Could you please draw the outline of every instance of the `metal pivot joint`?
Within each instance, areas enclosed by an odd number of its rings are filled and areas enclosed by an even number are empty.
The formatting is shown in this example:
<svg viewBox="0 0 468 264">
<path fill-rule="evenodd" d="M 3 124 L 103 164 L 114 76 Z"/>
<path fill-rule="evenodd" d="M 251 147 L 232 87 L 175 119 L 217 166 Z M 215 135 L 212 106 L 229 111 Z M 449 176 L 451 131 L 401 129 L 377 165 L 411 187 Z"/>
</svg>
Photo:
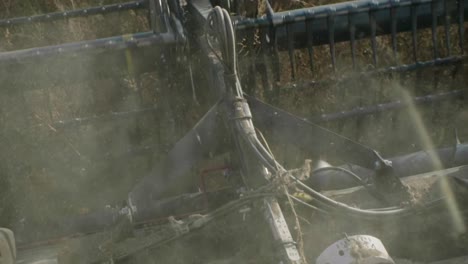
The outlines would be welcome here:
<svg viewBox="0 0 468 264">
<path fill-rule="evenodd" d="M 392 166 L 392 161 L 382 158 L 378 152 L 374 150 L 377 160 L 375 163 L 375 169 L 374 167 L 376 173 L 374 181 L 377 190 L 385 192 L 385 193 L 390 192 L 390 193 L 397 192 L 405 190 L 405 186 L 402 182 L 400 178 L 396 175 Z"/>
</svg>

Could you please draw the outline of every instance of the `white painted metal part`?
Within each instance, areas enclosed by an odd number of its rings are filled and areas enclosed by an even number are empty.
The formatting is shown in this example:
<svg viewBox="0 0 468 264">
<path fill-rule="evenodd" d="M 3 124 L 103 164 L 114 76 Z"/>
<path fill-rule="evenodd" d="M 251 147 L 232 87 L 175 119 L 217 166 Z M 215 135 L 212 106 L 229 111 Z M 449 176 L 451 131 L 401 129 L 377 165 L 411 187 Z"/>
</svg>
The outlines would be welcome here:
<svg viewBox="0 0 468 264">
<path fill-rule="evenodd" d="M 336 242 L 323 251 L 317 259 L 315 264 L 395 264 L 391 257 L 390 257 L 383 244 L 379 239 L 368 235 L 357 235 L 353 236 L 350 236 Z"/>
<path fill-rule="evenodd" d="M 0 228 L 0 264 L 13 264 L 15 263 L 16 255 L 16 248 L 14 236 L 13 232 L 11 230 L 3 228 Z"/>
</svg>

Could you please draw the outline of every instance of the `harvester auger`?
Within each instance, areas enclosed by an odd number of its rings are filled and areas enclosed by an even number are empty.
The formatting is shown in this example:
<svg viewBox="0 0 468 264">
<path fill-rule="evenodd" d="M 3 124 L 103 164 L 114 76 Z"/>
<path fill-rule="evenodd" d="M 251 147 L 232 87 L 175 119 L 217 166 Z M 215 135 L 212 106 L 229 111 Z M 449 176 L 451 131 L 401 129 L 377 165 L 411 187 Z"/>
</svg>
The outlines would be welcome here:
<svg viewBox="0 0 468 264">
<path fill-rule="evenodd" d="M 117 154 L 108 153 L 91 157 L 102 162 L 122 162 L 139 156 L 148 157 L 151 169 L 144 177 L 135 176 L 135 183 L 123 201 L 99 210 L 65 217 L 44 216 L 45 224 L 38 226 L 24 218 L 0 231 L 0 260 L 6 263 L 371 263 L 407 263 L 405 259 L 427 263 L 463 263 L 467 261 L 467 241 L 468 145 L 461 143 L 456 132 L 455 140 L 444 147 L 436 148 L 417 111 L 419 106 L 438 108 L 447 103 L 462 112 L 466 99 L 466 82 L 455 79 L 465 74 L 466 50 L 465 32 L 468 3 L 462 0 L 363 0 L 274 12 L 277 3 L 267 1 L 143 0 L 24 17 L 0 19 L 0 29 L 16 29 L 23 26 L 109 14 L 115 12 L 147 12 L 149 31 L 48 46 L 0 52 L 1 81 L 8 96 L 19 96 L 27 106 L 23 89 L 35 89 L 42 81 L 47 87 L 50 78 L 59 87 L 65 80 L 72 83 L 86 80 L 88 75 L 74 68 L 67 73 L 68 61 L 87 60 L 106 62 L 107 66 L 92 75 L 110 79 L 117 74 L 128 75 L 134 81 L 148 72 L 158 72 L 151 89 L 168 90 L 165 95 L 177 97 L 177 92 L 189 91 L 189 100 L 210 102 L 210 107 L 196 124 L 165 151 L 161 145 L 130 144 Z M 365 117 L 378 117 L 391 125 L 402 111 L 419 130 L 420 143 L 424 150 L 412 151 L 406 147 L 398 156 L 387 157 L 364 143 Z M 27 119 L 1 138 L 6 139 L 24 128 L 48 129 L 58 136 L 105 122 L 117 122 L 164 111 L 160 106 L 141 103 L 143 107 L 63 119 L 51 109 L 50 98 L 47 94 L 48 120 L 38 124 Z M 344 102 L 331 112 L 303 118 L 280 108 L 282 98 L 290 92 L 306 93 L 326 87 L 336 93 L 335 100 Z M 299 169 L 287 169 L 285 164 L 295 159 L 285 150 L 290 146 L 298 156 L 307 157 Z M 412 98 L 402 85 L 409 74 L 416 79 Z M 356 127 L 357 139 L 344 136 L 351 121 Z M 375 80 L 399 78 L 396 84 L 389 88 Z M 399 93 L 399 100 L 383 100 L 392 88 Z M 36 70 L 37 65 L 54 65 L 45 73 Z M 440 84 L 443 74 L 451 76 L 448 84 Z M 218 166 L 205 167 L 200 165 L 207 162 Z M 431 41 L 422 43 L 421 34 Z M 25 76 L 32 68 L 36 74 Z M 146 142 L 140 134 L 138 143 Z M 82 155 L 74 146 L 74 154 Z M 139 94 L 142 103 L 146 95 Z"/>
</svg>

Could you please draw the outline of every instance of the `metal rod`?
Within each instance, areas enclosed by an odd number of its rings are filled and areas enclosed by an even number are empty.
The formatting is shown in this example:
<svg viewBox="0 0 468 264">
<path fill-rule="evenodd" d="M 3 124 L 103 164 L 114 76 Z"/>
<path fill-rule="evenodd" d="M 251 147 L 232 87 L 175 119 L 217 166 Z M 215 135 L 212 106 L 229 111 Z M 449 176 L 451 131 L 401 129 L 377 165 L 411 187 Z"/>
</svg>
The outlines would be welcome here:
<svg viewBox="0 0 468 264">
<path fill-rule="evenodd" d="M 348 15 L 348 28 L 350 36 L 350 43 L 352 59 L 353 69 L 357 68 L 356 67 L 356 27 L 353 18 L 353 14 L 351 10 L 350 13 Z"/>
<path fill-rule="evenodd" d="M 272 27 L 270 30 L 272 38 L 270 41 L 273 41 L 273 45 L 272 54 L 274 63 L 273 64 L 273 69 L 275 73 L 276 79 L 278 82 L 281 80 L 281 63 L 279 57 L 278 41 L 277 34 L 277 29 L 276 27 Z"/>
<path fill-rule="evenodd" d="M 417 15 L 418 17 L 417 10 L 417 3 L 414 3 L 411 7 L 411 24 L 412 42 L 413 56 L 414 62 L 417 62 L 418 61 L 417 50 Z"/>
<path fill-rule="evenodd" d="M 369 20 L 370 34 L 372 53 L 372 58 L 374 66 L 378 65 L 377 64 L 377 50 L 376 33 L 377 23 L 376 25 L 375 11 L 378 7 L 378 2 L 371 2 L 371 4 L 369 12 Z"/>
<path fill-rule="evenodd" d="M 431 4 L 432 25 L 431 30 L 432 36 L 433 54 L 433 58 L 436 59 L 438 58 L 439 54 L 438 50 L 437 37 L 437 20 L 438 16 L 436 10 L 436 3 L 437 5 L 438 1 L 433 1 Z"/>
<path fill-rule="evenodd" d="M 67 11 L 50 13 L 38 15 L 21 17 L 11 18 L 4 19 L 0 20 L 0 27 L 3 27 L 41 22 L 48 22 L 57 20 L 64 19 L 79 17 L 83 17 L 100 14 L 104 14 L 129 10 L 133 10 L 142 8 L 146 7 L 147 0 L 138 0 L 140 1 L 135 1 L 101 6 L 91 7 Z"/>
<path fill-rule="evenodd" d="M 447 56 L 450 56 L 451 55 L 451 51 L 450 46 L 451 46 L 450 41 L 450 24 L 451 22 L 448 3 L 449 0 L 443 0 L 444 6 L 444 22 L 445 36 L 445 40 L 446 52 Z"/>
<path fill-rule="evenodd" d="M 391 29 L 391 33 L 392 49 L 393 55 L 395 62 L 396 64 L 398 60 L 397 49 L 397 21 L 396 17 L 397 13 L 397 8 L 396 6 L 392 6 L 390 9 Z"/>
<path fill-rule="evenodd" d="M 458 10 L 459 14 L 458 12 L 459 34 L 459 38 L 460 54 L 464 55 L 464 33 L 465 29 L 464 24 L 464 12 L 463 8 L 464 4 L 464 0 L 458 0 L 458 7 L 457 5 Z"/>
<path fill-rule="evenodd" d="M 374 72 L 365 72 L 363 73 L 364 75 L 369 74 L 381 73 L 392 72 L 398 72 L 409 71 L 428 67 L 446 65 L 456 63 L 463 61 L 466 57 L 464 56 L 450 56 L 452 57 L 447 57 L 423 62 L 419 61 L 417 63 L 411 64 L 402 65 L 379 69 Z"/>
<path fill-rule="evenodd" d="M 342 111 L 334 113 L 324 114 L 321 115 L 312 119 L 312 122 L 327 122 L 341 120 L 343 119 L 359 117 L 388 111 L 392 111 L 401 109 L 410 105 L 408 103 L 400 100 L 391 102 L 385 103 L 364 107 L 359 107 L 346 111 Z M 411 101 L 417 104 L 427 104 L 439 102 L 450 99 L 458 98 L 465 94 L 467 90 L 460 89 L 442 93 L 416 97 Z"/>
<path fill-rule="evenodd" d="M 314 58 L 313 41 L 313 34 L 312 27 L 313 19 L 311 18 L 305 21 L 306 25 L 307 42 L 307 46 L 309 58 L 310 69 L 312 73 L 314 72 L 314 68 L 313 70 L 314 64 Z M 313 17 L 313 14 L 314 13 L 310 12 L 310 17 Z"/>
<path fill-rule="evenodd" d="M 182 40 L 176 38 L 172 33 L 168 33 L 156 34 L 152 32 L 144 32 L 129 35 L 112 37 L 86 41 L 76 42 L 52 46 L 48 46 L 14 51 L 6 52 L 0 52 L 0 62 L 17 61 L 30 58 L 47 57 L 55 55 L 85 51 L 93 51 L 97 49 L 108 50 L 117 50 L 131 48 L 136 48 L 157 45 L 175 44 Z"/>
<path fill-rule="evenodd" d="M 101 115 L 95 116 L 75 118 L 67 120 L 62 120 L 54 122 L 50 125 L 57 129 L 61 129 L 90 124 L 90 123 L 95 122 L 101 122 L 110 121 L 118 119 L 128 118 L 139 115 L 147 113 L 151 113 L 160 110 L 160 108 L 156 106 L 152 107 L 141 109 L 137 109 L 128 111 L 118 112 L 113 112 Z M 40 124 L 41 127 L 45 124 Z"/>
<path fill-rule="evenodd" d="M 245 84 L 248 85 L 249 89 L 251 89 L 252 93 L 255 93 L 255 90 L 257 86 L 256 81 L 257 80 L 256 75 L 258 70 L 257 65 L 257 58 L 255 55 L 251 55 L 248 59 L 249 59 L 249 64 L 250 64 L 247 70 L 248 74 L 248 78 Z M 248 51 L 248 54 L 255 54 L 255 32 L 251 30 L 244 32 L 247 33 L 244 38 L 246 42 Z M 261 44 L 264 45 L 264 43 Z M 265 63 L 265 61 L 262 62 Z"/>
<path fill-rule="evenodd" d="M 291 70 L 291 76 L 292 80 L 295 80 L 296 78 L 296 63 L 294 51 L 294 30 L 292 26 L 289 23 L 287 24 L 286 25 L 287 38 L 288 44 L 288 50 L 290 62 Z M 286 20 L 291 19 L 289 16 Z"/>
<path fill-rule="evenodd" d="M 328 32 L 329 46 L 331 58 L 332 67 L 335 72 L 336 70 L 336 59 L 335 40 L 335 10 L 331 8 L 329 11 L 330 12 L 328 17 L 327 20 Z"/>
</svg>

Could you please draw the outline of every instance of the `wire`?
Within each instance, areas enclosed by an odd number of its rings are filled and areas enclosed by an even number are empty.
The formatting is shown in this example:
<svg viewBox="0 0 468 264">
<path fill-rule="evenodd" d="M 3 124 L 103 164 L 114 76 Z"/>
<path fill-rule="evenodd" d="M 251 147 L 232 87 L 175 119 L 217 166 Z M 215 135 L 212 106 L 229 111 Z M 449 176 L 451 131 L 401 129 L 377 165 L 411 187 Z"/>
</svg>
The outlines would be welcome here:
<svg viewBox="0 0 468 264">
<path fill-rule="evenodd" d="M 384 197 L 373 189 L 368 186 L 364 180 L 363 179 L 353 172 L 344 168 L 338 167 L 330 166 L 328 167 L 324 167 L 313 170 L 311 175 L 313 176 L 316 175 L 321 172 L 326 171 L 335 171 L 342 172 L 346 175 L 349 176 L 364 187 L 373 197 L 382 202 L 387 203 L 387 202 Z"/>
<path fill-rule="evenodd" d="M 303 201 L 292 195 L 289 195 L 289 197 L 297 202 L 302 205 L 306 207 L 315 211 L 317 211 L 321 213 L 329 215 L 329 212 L 328 212 L 324 210 L 314 206 L 308 203 Z"/>
<path fill-rule="evenodd" d="M 387 217 L 408 216 L 423 211 L 419 209 L 427 209 L 440 204 L 443 200 L 442 198 L 433 201 L 426 204 L 420 208 L 415 208 L 411 207 L 403 208 L 398 207 L 394 209 L 371 210 L 355 208 L 334 200 L 324 195 L 319 192 L 314 190 L 292 175 L 288 175 L 292 179 L 307 191 L 308 191 L 310 195 L 318 201 L 334 209 L 338 212 L 365 218 L 383 217 Z"/>
</svg>

